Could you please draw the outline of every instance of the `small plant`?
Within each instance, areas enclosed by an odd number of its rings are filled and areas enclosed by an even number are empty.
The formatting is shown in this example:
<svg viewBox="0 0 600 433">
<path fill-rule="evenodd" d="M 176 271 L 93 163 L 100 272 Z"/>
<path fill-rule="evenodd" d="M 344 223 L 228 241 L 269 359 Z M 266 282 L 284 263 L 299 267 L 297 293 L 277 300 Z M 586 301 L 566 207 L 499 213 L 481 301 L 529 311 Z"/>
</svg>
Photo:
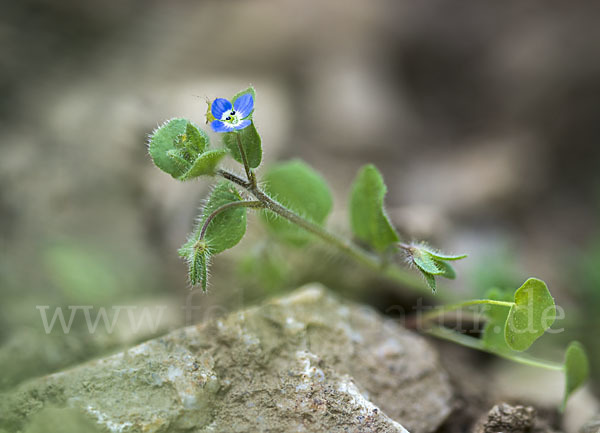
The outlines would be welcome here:
<svg viewBox="0 0 600 433">
<path fill-rule="evenodd" d="M 287 242 L 301 246 L 316 239 L 331 245 L 358 262 L 411 289 L 421 291 L 428 288 L 436 293 L 438 286 L 436 278 L 455 278 L 456 274 L 451 263 L 467 256 L 445 254 L 423 243 L 403 243 L 383 208 L 386 189 L 382 176 L 374 165 L 366 165 L 360 170 L 351 188 L 349 206 L 350 225 L 355 239 L 347 239 L 326 229 L 325 223 L 333 204 L 332 195 L 324 179 L 304 162 L 297 160 L 276 165 L 267 170 L 259 181 L 255 172 L 262 162 L 262 144 L 253 119 L 256 96 L 254 88 L 250 87 L 234 96 L 231 100 L 220 98 L 208 103 L 206 121 L 214 131 L 221 134 L 223 147 L 211 148 L 208 135 L 190 120 L 178 118 L 169 120 L 152 133 L 149 143 L 149 152 L 156 166 L 178 180 L 185 181 L 202 176 L 222 178 L 213 188 L 203 208 L 195 229 L 178 252 L 188 262 L 190 282 L 207 290 L 210 262 L 213 256 L 236 245 L 245 235 L 248 209 L 258 211 L 264 224 L 272 234 Z M 422 330 L 432 335 L 532 366 L 564 371 L 566 382 L 562 410 L 569 396 L 586 381 L 588 374 L 588 361 L 582 346 L 575 341 L 567 347 L 564 363 L 556 363 L 534 359 L 521 354 L 552 325 L 556 317 L 555 303 L 544 281 L 530 277 L 511 297 L 493 290 L 486 299 L 469 300 L 444 306 L 425 315 L 427 326 Z M 467 307 L 481 304 L 486 320 L 482 338 L 478 339 L 431 323 L 433 319 L 449 311 Z M 227 154 L 243 166 L 245 176 L 230 172 L 218 166 Z M 420 280 L 399 265 L 399 255 L 424 277 Z"/>
</svg>

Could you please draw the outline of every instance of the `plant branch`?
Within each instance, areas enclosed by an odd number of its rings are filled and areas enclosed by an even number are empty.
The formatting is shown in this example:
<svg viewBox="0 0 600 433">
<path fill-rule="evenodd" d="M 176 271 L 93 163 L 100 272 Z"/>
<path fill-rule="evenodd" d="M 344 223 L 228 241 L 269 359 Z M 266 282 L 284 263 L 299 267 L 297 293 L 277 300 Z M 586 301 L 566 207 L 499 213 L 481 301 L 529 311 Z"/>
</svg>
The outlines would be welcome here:
<svg viewBox="0 0 600 433">
<path fill-rule="evenodd" d="M 217 215 L 226 210 L 239 207 L 258 208 L 264 207 L 264 204 L 260 201 L 237 201 L 224 204 L 215 210 L 208 216 L 203 225 L 198 240 L 204 239 L 208 226 Z"/>
<path fill-rule="evenodd" d="M 226 170 L 222 169 L 218 169 L 216 173 L 218 175 L 246 189 L 247 189 L 251 186 L 249 182 L 243 179 L 237 175 Z"/>
<path fill-rule="evenodd" d="M 493 354 L 506 359 L 529 366 L 542 368 L 557 371 L 564 371 L 564 364 L 527 357 L 510 352 L 496 351 L 485 346 L 482 340 L 459 333 L 450 330 L 441 326 L 436 327 L 425 329 L 424 332 L 438 338 L 453 342 L 457 344 L 477 350 Z"/>
<path fill-rule="evenodd" d="M 355 245 L 349 240 L 330 232 L 319 225 L 305 219 L 276 201 L 260 189 L 257 184 L 246 181 L 236 175 L 220 168 L 216 174 L 244 188 L 257 198 L 263 205 L 263 207 L 275 213 L 318 237 L 364 265 L 382 274 L 391 280 L 417 291 L 429 294 L 430 290 L 423 280 L 394 264 L 386 263 L 379 257 Z M 443 301 L 452 299 L 450 292 L 438 291 L 437 297 Z"/>
</svg>

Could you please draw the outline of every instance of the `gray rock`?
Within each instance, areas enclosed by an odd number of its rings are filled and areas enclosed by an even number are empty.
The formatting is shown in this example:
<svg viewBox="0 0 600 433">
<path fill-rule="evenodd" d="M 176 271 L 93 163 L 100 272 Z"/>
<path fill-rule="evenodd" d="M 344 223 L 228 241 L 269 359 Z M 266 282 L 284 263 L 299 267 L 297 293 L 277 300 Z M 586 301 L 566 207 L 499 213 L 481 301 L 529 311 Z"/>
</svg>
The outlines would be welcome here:
<svg viewBox="0 0 600 433">
<path fill-rule="evenodd" d="M 477 424 L 473 429 L 473 433 L 559 433 L 550 427 L 549 420 L 539 416 L 534 407 L 519 405 L 513 406 L 506 403 L 501 403 L 494 406 Z"/>
<path fill-rule="evenodd" d="M 446 374 L 439 366 L 436 354 L 423 339 L 392 322 L 385 320 L 372 309 L 340 301 L 318 286 L 308 286 L 289 295 L 205 324 L 184 328 L 103 359 L 87 363 L 73 369 L 31 381 L 9 394 L 0 397 L 0 428 L 18 429 L 45 407 L 67 407 L 84 413 L 104 430 L 112 432 L 362 432 L 405 432 L 405 427 L 416 433 L 433 432 L 451 412 L 452 393 Z"/>
<path fill-rule="evenodd" d="M 600 433 L 600 414 L 597 415 L 597 416 L 585 423 L 582 427 L 580 431 L 580 433 Z"/>
</svg>

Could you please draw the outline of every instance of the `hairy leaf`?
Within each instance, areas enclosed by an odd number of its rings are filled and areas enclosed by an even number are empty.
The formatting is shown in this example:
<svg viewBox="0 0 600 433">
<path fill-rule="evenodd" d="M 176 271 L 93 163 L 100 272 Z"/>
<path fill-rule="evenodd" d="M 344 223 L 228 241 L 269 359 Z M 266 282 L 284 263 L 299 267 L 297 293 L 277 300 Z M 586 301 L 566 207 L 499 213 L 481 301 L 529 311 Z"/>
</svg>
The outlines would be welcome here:
<svg viewBox="0 0 600 433">
<path fill-rule="evenodd" d="M 375 250 L 382 252 L 399 240 L 398 236 L 388 219 L 384 209 L 384 197 L 386 193 L 386 188 L 381 175 L 375 166 L 371 165 L 366 165 L 359 172 L 353 184 L 350 199 L 350 218 L 352 230 L 355 236 L 359 239 L 371 245 Z"/>
<path fill-rule="evenodd" d="M 213 175 L 219 162 L 228 152 L 224 149 L 216 149 L 207 151 L 200 155 L 195 161 L 189 170 L 179 177 L 177 178 L 180 180 L 188 180 L 203 175 Z"/>
<path fill-rule="evenodd" d="M 431 289 L 434 294 L 436 293 L 437 289 L 436 281 L 434 275 L 421 271 L 422 274 L 427 284 Z"/>
<path fill-rule="evenodd" d="M 244 236 L 246 229 L 246 207 L 236 207 L 224 210 L 215 215 L 207 226 L 204 238 L 200 240 L 202 228 L 213 212 L 225 205 L 243 200 L 231 183 L 223 181 L 213 189 L 195 229 L 186 242 L 179 250 L 179 254 L 187 259 L 190 272 L 190 279 L 193 284 L 201 283 L 205 290 L 206 284 L 208 260 L 210 256 L 217 254 L 236 245 Z"/>
<path fill-rule="evenodd" d="M 156 166 L 178 180 L 185 181 L 203 175 L 213 175 L 217 165 L 227 152 L 223 149 L 215 150 L 208 150 L 209 139 L 206 133 L 187 119 L 171 119 L 160 127 L 152 134 L 149 144 L 149 152 Z"/>
<path fill-rule="evenodd" d="M 438 260 L 445 261 L 451 261 L 463 259 L 467 257 L 467 255 L 466 254 L 462 255 L 451 255 L 445 254 L 441 252 L 431 248 L 424 244 L 419 244 L 419 248 L 426 251 L 434 258 Z"/>
<path fill-rule="evenodd" d="M 412 248 L 412 257 L 413 261 L 418 268 L 422 271 L 429 274 L 434 275 L 440 275 L 444 273 L 444 270 L 440 268 L 436 262 L 430 254 L 426 251 L 416 248 Z"/>
</svg>

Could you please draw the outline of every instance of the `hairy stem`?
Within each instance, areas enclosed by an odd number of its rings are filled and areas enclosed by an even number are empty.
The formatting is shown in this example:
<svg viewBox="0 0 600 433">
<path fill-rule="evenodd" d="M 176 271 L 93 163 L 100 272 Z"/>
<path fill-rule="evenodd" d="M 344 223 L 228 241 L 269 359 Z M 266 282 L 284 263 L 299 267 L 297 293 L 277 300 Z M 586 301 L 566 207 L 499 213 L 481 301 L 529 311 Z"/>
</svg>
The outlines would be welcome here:
<svg viewBox="0 0 600 433">
<path fill-rule="evenodd" d="M 222 169 L 218 169 L 216 173 L 218 175 L 246 189 L 247 189 L 251 186 L 249 182 L 243 179 L 237 175 L 226 170 Z"/>
<path fill-rule="evenodd" d="M 207 218 L 203 225 L 198 239 L 200 240 L 204 239 L 208 226 L 217 215 L 226 210 L 239 207 L 258 208 L 264 207 L 264 205 L 261 201 L 255 200 L 257 201 L 240 201 L 227 203 L 221 206 L 212 212 Z"/>
<path fill-rule="evenodd" d="M 466 347 L 485 352 L 516 362 L 534 367 L 538 367 L 556 371 L 564 371 L 564 364 L 537 359 L 515 354 L 510 352 L 496 351 L 489 348 L 485 347 L 482 340 L 452 331 L 451 330 L 440 326 L 436 326 L 423 331 L 435 337 L 453 342 Z"/>
<path fill-rule="evenodd" d="M 382 273 L 388 278 L 415 290 L 429 293 L 429 289 L 421 279 L 392 264 L 386 264 L 378 257 L 358 247 L 347 239 L 339 236 L 314 223 L 303 218 L 294 212 L 279 203 L 270 197 L 260 189 L 256 183 L 252 184 L 225 170 L 218 170 L 218 174 L 244 188 L 257 198 L 266 208 L 318 237 L 327 243 L 332 245 L 366 266 L 378 272 Z M 448 295 L 442 295 L 442 297 L 448 297 Z"/>
</svg>

